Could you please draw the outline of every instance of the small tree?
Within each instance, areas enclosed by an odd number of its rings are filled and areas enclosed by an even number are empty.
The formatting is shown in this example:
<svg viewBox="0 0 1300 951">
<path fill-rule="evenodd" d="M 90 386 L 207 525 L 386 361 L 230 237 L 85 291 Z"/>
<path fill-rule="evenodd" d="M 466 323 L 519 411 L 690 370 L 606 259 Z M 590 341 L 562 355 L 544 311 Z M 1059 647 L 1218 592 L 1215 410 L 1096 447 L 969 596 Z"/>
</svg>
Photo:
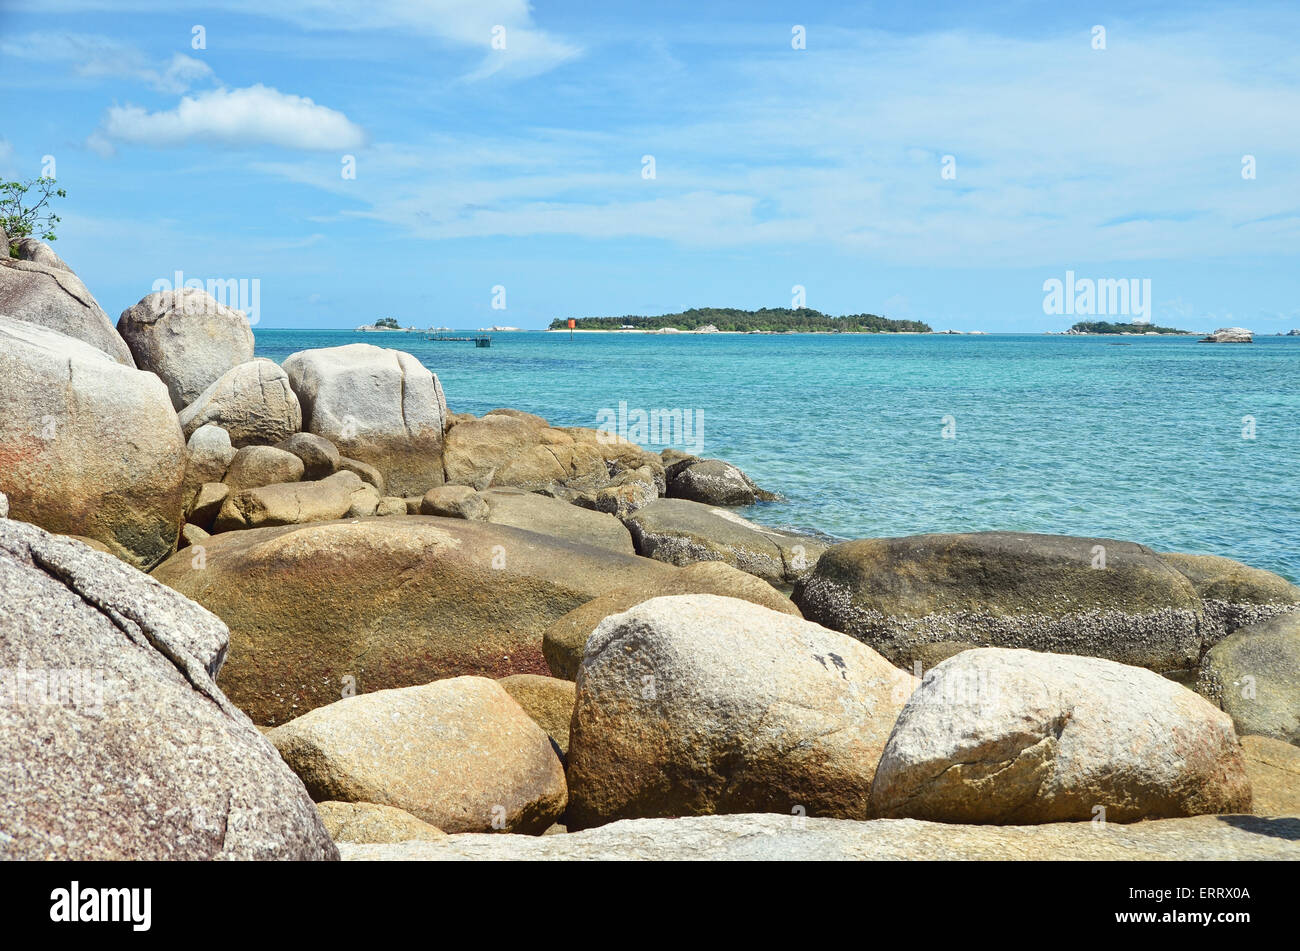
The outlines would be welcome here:
<svg viewBox="0 0 1300 951">
<path fill-rule="evenodd" d="M 0 224 L 12 242 L 35 234 L 45 241 L 57 240 L 54 228 L 61 218 L 54 213 L 50 204 L 52 199 L 66 197 L 66 190 L 56 187 L 56 179 L 43 177 L 24 182 L 0 182 Z M 8 253 L 13 254 L 12 244 Z"/>
</svg>

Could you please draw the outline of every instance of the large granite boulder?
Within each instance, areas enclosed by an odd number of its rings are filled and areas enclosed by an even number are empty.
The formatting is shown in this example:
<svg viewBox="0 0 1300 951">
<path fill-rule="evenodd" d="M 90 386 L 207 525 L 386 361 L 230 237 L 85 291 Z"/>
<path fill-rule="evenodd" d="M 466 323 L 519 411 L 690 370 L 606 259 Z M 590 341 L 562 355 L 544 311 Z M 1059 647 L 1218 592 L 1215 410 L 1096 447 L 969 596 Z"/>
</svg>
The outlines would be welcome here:
<svg viewBox="0 0 1300 951">
<path fill-rule="evenodd" d="M 130 350 L 114 328 L 112 322 L 82 282 L 64 265 L 12 259 L 7 254 L 0 254 L 0 314 L 46 328 L 90 345 L 120 364 L 134 368 L 134 364 Z"/>
<path fill-rule="evenodd" d="M 627 528 L 614 516 L 580 507 L 562 500 L 514 488 L 492 488 L 479 493 L 487 508 L 486 520 L 493 523 L 512 526 L 557 538 L 631 555 L 637 553 Z"/>
<path fill-rule="evenodd" d="M 555 678 L 575 679 L 582 660 L 587 642 L 605 617 L 624 612 L 652 598 L 676 595 L 708 594 L 734 598 L 799 618 L 798 608 L 786 597 L 766 582 L 721 562 L 710 561 L 691 564 L 649 585 L 634 585 L 613 590 L 575 608 L 552 623 L 544 632 L 542 648 L 547 664 Z"/>
<path fill-rule="evenodd" d="M 708 505 L 733 506 L 749 505 L 761 500 L 768 501 L 776 499 L 775 494 L 762 490 L 737 467 L 718 459 L 706 459 L 692 462 L 675 469 L 673 476 L 667 483 L 667 495 L 672 498 L 686 499 Z"/>
<path fill-rule="evenodd" d="M 1200 658 L 1203 617 L 1200 599 L 1189 580 L 1147 547 L 1116 540 L 1001 532 L 941 534 L 855 541 L 832 546 L 822 554 L 809 578 L 795 589 L 794 598 L 806 617 L 862 640 L 898 665 L 911 668 L 923 644 L 959 641 L 974 646 L 1013 647 L 1106 658 L 1163 672 L 1194 670 Z"/>
<path fill-rule="evenodd" d="M 791 584 L 809 575 L 821 554 L 828 546 L 828 540 L 764 527 L 747 520 L 726 509 L 684 499 L 667 498 L 654 500 L 632 512 L 625 520 L 638 554 L 680 566 L 703 561 L 721 561 L 776 585 Z"/>
<path fill-rule="evenodd" d="M 205 291 L 193 287 L 152 293 L 122 313 L 117 324 L 117 331 L 130 349 L 138 368 L 156 373 L 167 386 L 173 405 L 178 411 L 190 405 L 213 383 L 229 370 L 254 359 L 254 338 L 248 321 L 243 313 L 223 305 Z"/>
<path fill-rule="evenodd" d="M 72 270 L 53 249 L 49 244 L 39 239 L 28 237 L 18 239 L 12 243 L 17 259 L 70 272 L 71 274 Z"/>
<path fill-rule="evenodd" d="M 1279 614 L 1300 610 L 1300 588 L 1278 575 L 1221 556 L 1165 553 L 1159 556 L 1189 579 L 1203 603 L 1206 620 L 1202 648 L 1206 649 L 1240 627 L 1268 619 Z"/>
<path fill-rule="evenodd" d="M 541 651 L 542 634 L 552 622 L 579 605 L 621 586 L 657 584 L 679 570 L 656 562 L 489 523 L 421 516 L 394 517 L 254 529 L 215 535 L 206 546 L 202 568 L 182 552 L 154 570 L 155 577 L 209 608 L 231 627 L 231 657 L 221 676 L 222 689 L 258 723 L 275 725 L 345 695 L 422 683 L 466 673 L 497 677 L 515 673 L 548 673 Z"/>
<path fill-rule="evenodd" d="M 1116 822 L 1249 810 L 1251 797 L 1242 751 L 1229 718 L 1193 692 L 1151 671 L 1098 658 L 1046 654 L 1034 651 L 985 648 L 958 653 L 929 672 L 900 714 L 876 771 L 870 800 L 876 816 L 970 823 L 1025 824 L 1103 819 Z"/>
<path fill-rule="evenodd" d="M 226 627 L 207 611 L 116 559 L 27 524 L 0 520 L 0 669 L 6 701 L 0 707 L 0 859 L 145 860 L 176 859 L 326 859 L 338 856 L 304 788 L 250 721 L 227 700 L 213 682 L 227 650 Z"/>
<path fill-rule="evenodd" d="M 566 806 L 566 786 L 562 765 L 547 735 L 495 681 L 478 677 L 457 677 L 426 684 L 350 697 L 314 710 L 266 734 L 317 800 L 374 803 L 398 808 L 446 832 L 541 832 L 557 820 Z"/>
<path fill-rule="evenodd" d="M 226 430 L 236 448 L 252 445 L 275 445 L 302 429 L 303 414 L 297 398 L 284 371 L 272 361 L 259 358 L 238 365 L 225 372 L 179 413 L 180 423 L 187 437 L 204 424 L 217 424 Z"/>
<path fill-rule="evenodd" d="M 577 833 L 549 836 L 469 834 L 452 836 L 433 842 L 339 845 L 344 861 L 573 861 L 746 861 L 750 862 L 903 861 L 1187 861 L 1295 860 L 1300 857 L 1300 823 L 1249 816 L 1180 818 L 1098 828 L 1093 822 L 1024 826 L 959 825 L 908 820 L 853 820 L 750 814 L 626 820 Z"/>
<path fill-rule="evenodd" d="M 1197 690 L 1231 716 L 1238 733 L 1261 735 L 1300 745 L 1300 613 L 1293 612 L 1241 628 L 1210 649 L 1203 659 Z"/>
<path fill-rule="evenodd" d="M 1300 817 L 1300 747 L 1274 738 L 1254 735 L 1240 736 L 1245 764 L 1252 791 L 1252 810 L 1256 815 Z"/>
<path fill-rule="evenodd" d="M 148 568 L 174 551 L 183 509 L 182 488 L 186 447 L 165 387 L 157 377 L 116 361 L 89 344 L 35 324 L 0 316 L 0 490 L 8 495 L 12 517 L 59 533 L 94 537 L 133 565 Z"/>
<path fill-rule="evenodd" d="M 566 823 L 572 831 L 626 818 L 771 811 L 796 816 L 815 815 L 865 819 L 872 779 L 891 726 L 917 681 L 857 641 L 809 622 L 732 598 L 693 595 L 653 599 L 603 621 L 587 644 L 578 678 L 567 762 L 570 800 Z"/>
<path fill-rule="evenodd" d="M 448 431 L 443 459 L 447 482 L 465 485 L 481 490 L 493 486 L 515 487 L 531 491 L 543 491 L 565 498 L 594 493 L 608 483 L 611 474 L 601 452 L 594 444 L 577 440 L 567 431 L 540 427 L 530 421 L 506 414 L 491 414 L 481 418 L 458 422 Z"/>
<path fill-rule="evenodd" d="M 353 344 L 339 347 L 301 351 L 288 357 L 282 365 L 303 408 L 303 429 L 330 440 L 344 456 L 371 464 L 383 473 L 388 495 L 419 495 L 444 482 L 442 462 L 443 436 L 447 412 L 445 398 L 437 378 L 412 355 L 367 344 Z"/>
<path fill-rule="evenodd" d="M 419 514 L 485 521 L 489 513 L 488 505 L 479 492 L 468 486 L 447 484 L 430 489 L 423 497 L 419 506 Z"/>
</svg>

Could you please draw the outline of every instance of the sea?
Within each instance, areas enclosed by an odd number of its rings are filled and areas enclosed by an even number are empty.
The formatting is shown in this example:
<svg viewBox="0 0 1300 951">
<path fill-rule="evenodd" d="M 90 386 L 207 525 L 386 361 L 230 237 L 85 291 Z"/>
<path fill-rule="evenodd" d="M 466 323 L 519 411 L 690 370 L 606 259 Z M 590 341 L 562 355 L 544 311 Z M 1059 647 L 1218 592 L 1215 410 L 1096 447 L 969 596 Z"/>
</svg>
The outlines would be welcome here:
<svg viewBox="0 0 1300 951">
<path fill-rule="evenodd" d="M 1257 336 L 1253 344 L 1202 344 L 1194 337 L 1018 335 L 776 335 L 505 332 L 492 334 L 491 347 L 404 333 L 255 329 L 257 355 L 280 362 L 297 350 L 361 342 L 408 351 L 440 377 L 451 411 L 479 414 L 501 406 L 530 411 L 558 426 L 628 426 L 628 436 L 655 437 L 648 449 L 676 448 L 728 460 L 782 499 L 738 510 L 754 522 L 846 539 L 999 529 L 1132 540 L 1160 550 L 1225 555 L 1300 582 L 1300 337 Z M 674 424 L 636 430 L 651 413 Z"/>
</svg>

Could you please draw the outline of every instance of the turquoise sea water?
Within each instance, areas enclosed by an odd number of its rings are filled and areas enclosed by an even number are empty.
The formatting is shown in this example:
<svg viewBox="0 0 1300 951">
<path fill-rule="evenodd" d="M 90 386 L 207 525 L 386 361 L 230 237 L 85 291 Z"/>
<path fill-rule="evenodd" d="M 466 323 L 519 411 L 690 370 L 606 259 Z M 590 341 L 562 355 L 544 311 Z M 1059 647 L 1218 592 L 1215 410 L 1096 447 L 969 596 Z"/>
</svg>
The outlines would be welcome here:
<svg viewBox="0 0 1300 951">
<path fill-rule="evenodd" d="M 701 414 L 704 454 L 730 460 L 786 501 L 756 505 L 740 513 L 764 524 L 816 530 L 842 538 L 996 529 L 1102 536 L 1137 541 L 1158 549 L 1227 555 L 1300 581 L 1300 338 L 1258 337 L 1253 345 L 1208 345 L 1189 338 L 1019 336 L 734 335 L 496 334 L 488 350 L 469 343 L 423 341 L 413 335 L 257 329 L 257 354 L 279 361 L 300 349 L 364 342 L 407 350 L 440 376 L 452 411 L 476 413 L 505 405 L 540 414 L 556 425 L 596 426 L 601 409 L 680 409 Z M 1243 438 L 1246 416 L 1254 419 L 1254 439 Z M 952 417 L 956 438 L 944 438 L 945 417 Z"/>
</svg>

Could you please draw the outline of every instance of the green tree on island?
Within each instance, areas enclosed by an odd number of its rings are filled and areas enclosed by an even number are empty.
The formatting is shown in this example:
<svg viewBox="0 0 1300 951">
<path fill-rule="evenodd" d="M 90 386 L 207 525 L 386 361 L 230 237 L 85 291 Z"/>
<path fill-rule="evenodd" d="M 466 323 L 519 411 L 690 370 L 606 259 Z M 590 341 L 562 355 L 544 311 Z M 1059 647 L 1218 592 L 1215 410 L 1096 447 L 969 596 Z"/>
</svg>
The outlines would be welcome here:
<svg viewBox="0 0 1300 951">
<path fill-rule="evenodd" d="M 626 325 L 642 331 L 670 328 L 688 331 L 712 325 L 720 331 L 742 332 L 755 331 L 784 332 L 836 332 L 859 333 L 902 332 L 931 333 L 931 326 L 919 321 L 891 319 L 871 314 L 863 314 L 834 317 L 809 308 L 763 308 L 755 311 L 732 308 L 694 308 L 680 313 L 656 316 L 589 317 L 575 319 L 575 329 L 619 330 Z M 567 318 L 556 318 L 549 329 L 563 329 L 567 327 Z"/>
<path fill-rule="evenodd" d="M 380 327 L 392 329 L 400 329 L 398 322 L 395 318 L 385 317 L 377 320 L 374 325 L 376 327 Z"/>
<path fill-rule="evenodd" d="M 42 177 L 24 182 L 12 181 L 0 183 L 0 226 L 9 237 L 10 245 L 7 251 L 11 257 L 17 256 L 14 242 L 20 239 L 35 236 L 46 241 L 58 240 L 54 230 L 61 218 L 52 211 L 51 199 L 66 197 L 66 190 L 56 187 L 56 179 Z"/>
</svg>

